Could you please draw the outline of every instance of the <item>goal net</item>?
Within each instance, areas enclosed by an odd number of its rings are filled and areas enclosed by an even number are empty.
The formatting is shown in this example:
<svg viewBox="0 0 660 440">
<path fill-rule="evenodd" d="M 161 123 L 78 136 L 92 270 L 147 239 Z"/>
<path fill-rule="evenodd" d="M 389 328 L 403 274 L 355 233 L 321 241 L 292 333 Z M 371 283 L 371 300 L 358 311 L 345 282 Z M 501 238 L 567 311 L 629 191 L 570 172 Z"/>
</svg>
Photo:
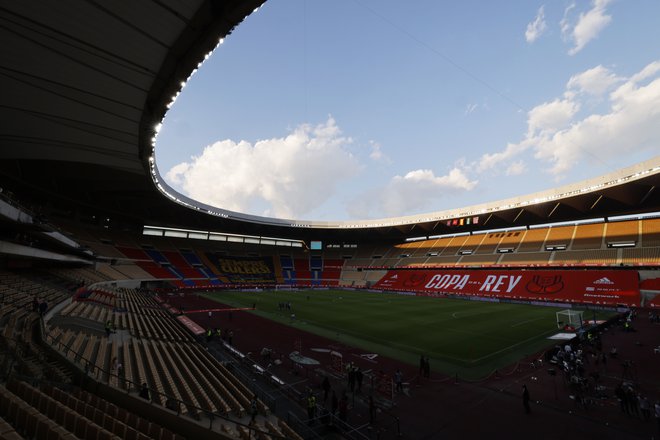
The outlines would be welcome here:
<svg viewBox="0 0 660 440">
<path fill-rule="evenodd" d="M 556 313 L 557 327 L 561 329 L 566 328 L 570 328 L 577 329 L 583 326 L 583 311 L 578 311 L 567 309 Z"/>
</svg>

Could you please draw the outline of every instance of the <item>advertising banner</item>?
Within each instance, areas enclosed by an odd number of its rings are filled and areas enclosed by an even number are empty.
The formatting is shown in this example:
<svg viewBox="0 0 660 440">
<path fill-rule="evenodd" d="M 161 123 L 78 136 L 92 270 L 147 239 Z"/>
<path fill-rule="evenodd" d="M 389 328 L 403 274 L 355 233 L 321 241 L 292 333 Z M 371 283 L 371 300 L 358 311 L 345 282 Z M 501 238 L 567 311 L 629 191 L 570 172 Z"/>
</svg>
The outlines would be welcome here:
<svg viewBox="0 0 660 440">
<path fill-rule="evenodd" d="M 373 286 L 378 289 L 404 291 L 428 296 L 461 295 L 543 301 L 618 305 L 640 306 L 640 298 L 638 273 L 634 271 L 591 270 L 424 270 L 391 270 Z"/>
</svg>

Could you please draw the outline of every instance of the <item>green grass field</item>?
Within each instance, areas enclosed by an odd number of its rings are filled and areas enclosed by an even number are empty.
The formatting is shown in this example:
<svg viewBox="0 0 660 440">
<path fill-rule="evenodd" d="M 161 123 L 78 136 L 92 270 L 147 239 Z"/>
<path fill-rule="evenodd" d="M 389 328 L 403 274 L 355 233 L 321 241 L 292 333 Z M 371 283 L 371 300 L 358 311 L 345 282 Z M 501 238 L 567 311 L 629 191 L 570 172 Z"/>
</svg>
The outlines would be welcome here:
<svg viewBox="0 0 660 440">
<path fill-rule="evenodd" d="M 368 351 L 417 365 L 421 354 L 427 354 L 431 359 L 432 370 L 469 379 L 481 378 L 522 358 L 557 343 L 546 338 L 557 332 L 555 315 L 559 308 L 458 300 L 355 291 L 330 290 L 302 291 L 223 292 L 208 294 L 207 297 L 229 305 L 251 307 L 256 301 L 258 315 Z M 278 312 L 278 302 L 290 302 L 297 319 L 292 324 L 289 312 Z M 612 314 L 599 312 L 598 319 L 605 319 Z M 593 318 L 593 312 L 585 312 L 585 318 Z"/>
</svg>

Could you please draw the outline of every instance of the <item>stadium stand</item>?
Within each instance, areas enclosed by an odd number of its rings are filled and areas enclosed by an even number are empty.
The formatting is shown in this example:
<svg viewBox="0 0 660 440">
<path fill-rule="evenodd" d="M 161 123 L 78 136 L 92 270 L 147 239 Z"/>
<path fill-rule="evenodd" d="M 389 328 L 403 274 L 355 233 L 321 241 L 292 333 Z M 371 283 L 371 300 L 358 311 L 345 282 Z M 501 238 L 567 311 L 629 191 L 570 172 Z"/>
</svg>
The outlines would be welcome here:
<svg viewBox="0 0 660 440">
<path fill-rule="evenodd" d="M 653 219 L 645 219 L 641 221 L 642 241 L 642 246 L 647 247 L 660 247 L 660 218 L 655 218 Z"/>
<path fill-rule="evenodd" d="M 626 221 L 610 222 L 606 224 L 606 232 L 605 237 L 606 243 L 631 242 L 636 244 L 639 243 L 640 224 L 640 220 L 635 220 L 631 221 Z"/>
</svg>

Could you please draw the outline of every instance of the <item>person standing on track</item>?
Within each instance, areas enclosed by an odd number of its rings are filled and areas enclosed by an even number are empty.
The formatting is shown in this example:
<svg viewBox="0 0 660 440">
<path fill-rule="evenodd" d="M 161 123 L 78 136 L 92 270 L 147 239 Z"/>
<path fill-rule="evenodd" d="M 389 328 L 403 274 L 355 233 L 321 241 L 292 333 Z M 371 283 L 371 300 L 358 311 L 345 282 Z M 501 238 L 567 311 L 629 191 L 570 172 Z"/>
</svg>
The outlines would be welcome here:
<svg viewBox="0 0 660 440">
<path fill-rule="evenodd" d="M 526 414 L 530 414 L 531 410 L 529 402 L 530 400 L 530 395 L 526 385 L 523 385 L 523 391 L 522 396 L 523 404 L 525 411 Z"/>
<path fill-rule="evenodd" d="M 312 391 L 310 390 L 307 400 L 308 422 L 310 425 L 312 424 L 316 414 L 316 409 L 317 405 L 316 402 L 316 398 Z"/>
<path fill-rule="evenodd" d="M 322 383 L 322 388 L 324 392 L 324 401 L 323 399 L 324 405 L 327 400 L 331 386 L 329 381 L 328 376 L 325 376 Z"/>
<path fill-rule="evenodd" d="M 394 375 L 395 389 L 397 393 L 403 392 L 403 377 L 401 372 L 398 368 Z"/>
</svg>

